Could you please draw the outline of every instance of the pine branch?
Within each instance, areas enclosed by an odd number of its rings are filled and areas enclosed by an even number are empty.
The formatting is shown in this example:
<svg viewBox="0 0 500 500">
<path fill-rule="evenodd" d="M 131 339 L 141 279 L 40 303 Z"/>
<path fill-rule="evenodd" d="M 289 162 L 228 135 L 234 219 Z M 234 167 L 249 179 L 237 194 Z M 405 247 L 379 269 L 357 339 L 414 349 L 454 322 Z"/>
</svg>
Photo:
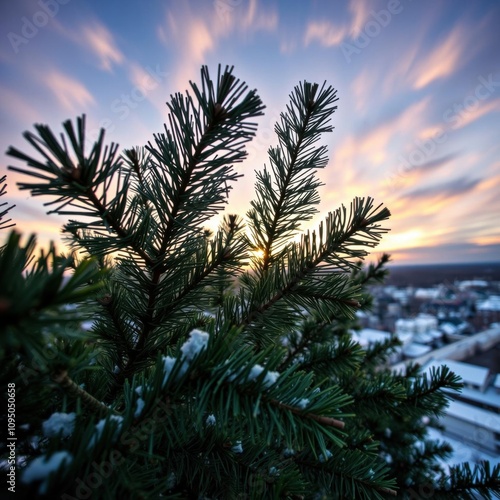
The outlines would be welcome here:
<svg viewBox="0 0 500 500">
<path fill-rule="evenodd" d="M 322 184 L 314 178 L 313 171 L 327 164 L 326 148 L 322 147 L 314 149 L 312 145 L 320 138 L 321 133 L 331 131 L 333 127 L 327 126 L 331 115 L 337 109 L 332 104 L 337 100 L 335 91 L 331 87 L 325 88 L 325 84 L 320 90 L 318 85 L 306 83 L 296 87 L 294 92 L 290 97 L 291 103 L 275 127 L 281 147 L 269 149 L 272 171 L 272 176 L 265 168 L 262 173 L 258 172 L 256 188 L 257 200 L 251 203 L 253 208 L 248 213 L 254 240 L 254 248 L 263 252 L 263 257 L 257 261 L 259 272 L 265 272 L 277 256 L 273 255 L 272 248 L 285 245 L 301 222 L 309 220 L 316 211 L 313 206 L 319 202 L 317 188 Z"/>
<path fill-rule="evenodd" d="M 8 213 L 11 209 L 15 207 L 15 205 L 12 205 L 0 211 L 0 230 L 10 228 L 16 225 L 15 223 L 9 224 L 12 220 L 12 219 L 3 220 Z M 6 181 L 6 174 L 0 178 L 0 197 L 6 194 L 6 190 L 7 186 Z M 0 203 L 0 207 L 7 205 L 7 202 Z"/>
<path fill-rule="evenodd" d="M 323 273 L 335 266 L 353 266 L 347 259 L 352 256 L 363 256 L 367 252 L 363 250 L 357 250 L 356 245 L 375 246 L 386 229 L 381 229 L 377 223 L 388 218 L 390 214 L 386 207 L 380 210 L 380 206 L 373 208 L 373 201 L 370 197 L 366 201 L 362 198 L 356 198 L 351 204 L 350 217 L 346 219 L 346 209 L 343 207 L 328 215 L 324 227 L 321 223 L 318 233 L 320 238 L 318 243 L 316 233 L 304 235 L 301 244 L 292 247 L 293 251 L 289 253 L 288 268 L 285 277 L 285 284 L 263 303 L 255 304 L 241 323 L 248 326 L 275 305 L 278 301 L 293 294 L 299 285 L 308 277 Z M 274 272 L 282 274 L 280 266 L 274 266 Z"/>
<path fill-rule="evenodd" d="M 85 156 L 84 148 L 85 142 L 85 115 L 77 119 L 77 134 L 69 119 L 63 125 L 77 161 L 73 161 L 67 146 L 65 136 L 61 135 L 62 146 L 47 125 L 35 125 L 38 135 L 26 131 L 23 136 L 42 157 L 45 164 L 11 147 L 7 150 L 7 154 L 27 163 L 30 170 L 12 166 L 8 168 L 41 180 L 36 183 L 22 182 L 18 184 L 20 190 L 30 190 L 33 196 L 49 195 L 56 199 L 44 205 L 59 205 L 48 213 L 93 217 L 97 217 L 97 221 L 92 224 L 98 230 L 113 230 L 117 239 L 108 236 L 105 245 L 101 245 L 100 249 L 104 254 L 109 253 L 115 248 L 129 248 L 149 264 L 153 262 L 147 252 L 140 246 L 134 244 L 134 227 L 131 223 L 128 228 L 122 225 L 120 218 L 124 212 L 128 191 L 127 178 L 123 179 L 121 186 L 118 179 L 115 196 L 108 202 L 108 194 L 111 184 L 122 169 L 122 160 L 115 157 L 119 146 L 113 143 L 109 148 L 103 146 L 104 130 L 102 130 L 88 157 Z M 72 211 L 65 210 L 65 206 L 74 207 Z M 88 223 L 82 227 L 92 228 Z"/>
<path fill-rule="evenodd" d="M 221 191 L 221 185 L 226 186 L 227 181 L 236 178 L 231 172 L 232 167 L 230 163 L 242 161 L 246 154 L 242 146 L 254 136 L 255 125 L 246 123 L 246 119 L 262 115 L 263 105 L 254 92 L 249 92 L 241 103 L 237 102 L 246 90 L 246 85 L 241 83 L 231 74 L 232 68 L 218 75 L 217 88 L 215 92 L 207 68 L 202 67 L 202 90 L 191 84 L 198 101 L 197 110 L 190 95 L 184 100 L 181 95 L 175 96 L 169 106 L 171 113 L 169 117 L 171 132 L 167 131 L 165 136 L 156 136 L 157 149 L 149 143 L 148 149 L 157 166 L 158 184 L 164 192 L 160 198 L 165 200 L 163 210 L 166 214 L 166 224 L 162 231 L 161 244 L 158 253 L 158 261 L 152 268 L 152 276 L 147 290 L 148 298 L 142 331 L 138 344 L 138 350 L 146 345 L 149 336 L 155 325 L 155 307 L 160 291 L 160 280 L 166 269 L 165 254 L 170 247 L 176 252 L 180 250 L 179 245 L 191 233 L 185 229 L 192 227 L 209 217 L 213 206 L 217 207 L 228 193 Z M 168 177 L 162 179 L 160 174 L 164 165 L 171 166 Z M 136 359 L 132 357 L 126 368 L 128 372 Z"/>
</svg>

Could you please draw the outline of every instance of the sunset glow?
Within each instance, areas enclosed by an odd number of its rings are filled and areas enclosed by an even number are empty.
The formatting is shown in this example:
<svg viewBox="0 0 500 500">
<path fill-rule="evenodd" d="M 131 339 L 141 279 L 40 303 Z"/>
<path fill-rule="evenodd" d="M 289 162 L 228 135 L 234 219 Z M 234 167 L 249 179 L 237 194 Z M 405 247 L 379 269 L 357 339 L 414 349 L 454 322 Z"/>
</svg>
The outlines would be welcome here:
<svg viewBox="0 0 500 500">
<path fill-rule="evenodd" d="M 7 165 L 23 166 L 4 155 L 10 145 L 32 154 L 21 134 L 42 121 L 59 134 L 62 121 L 86 113 L 89 137 L 96 137 L 101 127 L 106 129 L 107 142 L 117 142 L 123 148 L 146 144 L 166 121 L 168 96 L 189 87 L 189 80 L 199 81 L 200 66 L 205 63 L 214 74 L 219 63 L 235 66 L 234 74 L 258 92 L 267 106 L 253 143 L 248 146 L 249 159 L 235 169 L 245 176 L 232 186 L 227 211 L 245 216 L 252 198 L 256 170 L 269 163 L 266 149 L 277 142 L 273 128 L 294 86 L 303 80 L 328 83 L 338 90 L 338 110 L 332 117 L 334 132 L 323 137 L 331 158 L 327 167 L 317 173 L 323 183 L 317 217 L 303 229 L 314 229 L 325 216 L 341 204 L 348 205 L 354 196 L 370 196 L 390 209 L 392 217 L 385 225 L 391 229 L 375 252 L 390 252 L 395 263 L 500 261 L 500 58 L 500 5 L 497 1 L 455 2 L 448 0 L 415 3 L 409 0 L 291 1 L 237 0 L 125 1 L 118 4 L 88 0 L 65 2 L 54 0 L 52 11 L 42 1 L 4 2 L 1 8 L 0 82 L 1 174 L 8 173 L 8 194 L 3 201 L 17 205 L 10 215 L 22 233 L 37 232 L 42 245 L 53 239 L 61 245 L 60 228 L 65 219 L 46 215 L 43 203 L 50 200 L 31 197 L 15 185 L 24 176 L 7 170 Z"/>
</svg>

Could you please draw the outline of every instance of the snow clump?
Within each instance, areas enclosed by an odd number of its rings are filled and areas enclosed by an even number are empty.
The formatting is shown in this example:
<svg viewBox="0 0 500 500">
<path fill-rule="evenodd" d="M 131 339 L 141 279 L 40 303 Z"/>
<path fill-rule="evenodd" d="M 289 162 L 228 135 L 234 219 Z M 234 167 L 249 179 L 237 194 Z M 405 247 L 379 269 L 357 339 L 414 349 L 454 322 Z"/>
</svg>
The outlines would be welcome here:
<svg viewBox="0 0 500 500">
<path fill-rule="evenodd" d="M 241 442 L 242 441 L 237 441 L 235 447 L 234 445 L 231 449 L 233 453 L 243 453 L 243 448 Z"/>
<path fill-rule="evenodd" d="M 325 455 L 321 454 L 320 453 L 319 458 L 318 456 L 320 462 L 323 463 L 330 459 L 332 456 L 332 455 L 331 451 L 327 449 Z"/>
<path fill-rule="evenodd" d="M 292 405 L 301 409 L 305 409 L 309 404 L 310 402 L 310 400 L 306 398 L 303 398 L 299 399 L 295 399 L 292 401 Z"/>
<path fill-rule="evenodd" d="M 91 440 L 89 442 L 88 449 L 97 444 L 101 437 L 104 429 L 107 422 L 113 421 L 116 422 L 116 427 L 114 435 L 115 439 L 120 432 L 123 422 L 123 417 L 118 415 L 112 415 L 108 418 L 102 419 L 95 425 L 95 430 Z"/>
<path fill-rule="evenodd" d="M 196 329 L 191 332 L 189 339 L 185 342 L 181 348 L 181 350 L 185 358 L 190 361 L 194 359 L 201 351 L 207 347 L 209 339 L 209 333 Z"/>
<path fill-rule="evenodd" d="M 134 418 L 137 419 L 141 414 L 143 410 L 145 405 L 145 401 L 141 398 L 138 398 L 136 402 L 136 409 L 134 413 Z"/>
<path fill-rule="evenodd" d="M 181 365 L 177 373 L 177 378 L 182 377 L 186 372 L 189 366 L 189 362 L 193 360 L 201 351 L 207 348 L 209 340 L 209 333 L 196 329 L 194 329 L 190 334 L 189 339 L 182 345 L 181 350 L 183 356 Z M 163 386 L 165 386 L 169 378 L 177 359 L 170 356 L 163 357 L 164 373 Z"/>
<path fill-rule="evenodd" d="M 42 423 L 42 427 L 44 435 L 49 438 L 56 437 L 61 434 L 63 438 L 69 437 L 73 433 L 75 424 L 76 413 L 62 413 L 56 412 L 51 415 L 49 419 L 48 419 Z"/>
<path fill-rule="evenodd" d="M 279 378 L 280 374 L 279 372 L 268 371 L 263 379 L 263 383 L 264 387 L 268 388 L 276 383 L 278 378 Z M 247 378 L 247 381 L 252 381 L 258 378 L 262 373 L 266 369 L 262 366 L 256 363 L 252 368 Z"/>
<path fill-rule="evenodd" d="M 23 470 L 22 477 L 22 481 L 25 483 L 30 483 L 42 480 L 42 482 L 39 487 L 39 494 L 44 495 L 47 491 L 49 478 L 50 474 L 59 470 L 63 465 L 67 466 L 73 461 L 73 457 L 68 451 L 59 451 L 48 457 L 44 455 L 36 458 L 29 463 L 27 467 Z"/>
</svg>

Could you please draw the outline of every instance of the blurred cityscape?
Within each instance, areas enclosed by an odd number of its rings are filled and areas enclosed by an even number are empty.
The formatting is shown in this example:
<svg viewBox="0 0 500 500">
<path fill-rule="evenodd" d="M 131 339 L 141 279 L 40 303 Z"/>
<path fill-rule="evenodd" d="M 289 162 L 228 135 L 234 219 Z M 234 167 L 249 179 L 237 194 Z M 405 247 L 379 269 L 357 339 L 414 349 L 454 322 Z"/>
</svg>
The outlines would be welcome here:
<svg viewBox="0 0 500 500">
<path fill-rule="evenodd" d="M 485 460 L 500 463 L 500 263 L 491 264 L 424 266 L 393 266 L 389 277 L 384 284 L 369 288 L 374 298 L 373 309 L 369 313 L 359 312 L 358 318 L 362 328 L 354 334 L 355 339 L 364 346 L 396 336 L 402 344 L 392 356 L 389 361 L 392 371 L 402 371 L 408 363 L 417 363 L 422 366 L 424 372 L 428 372 L 434 367 L 445 365 L 462 378 L 464 386 L 460 394 L 453 393 L 453 399 L 440 421 L 441 429 L 430 429 L 431 437 L 449 442 L 454 447 L 454 455 L 444 465 Z"/>
</svg>

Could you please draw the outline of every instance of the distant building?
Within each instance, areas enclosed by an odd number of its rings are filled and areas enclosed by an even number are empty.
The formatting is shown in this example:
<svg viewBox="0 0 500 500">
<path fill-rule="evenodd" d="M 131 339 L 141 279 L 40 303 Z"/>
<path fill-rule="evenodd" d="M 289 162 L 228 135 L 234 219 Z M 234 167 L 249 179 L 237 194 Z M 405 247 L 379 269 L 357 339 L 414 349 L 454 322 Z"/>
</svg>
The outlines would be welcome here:
<svg viewBox="0 0 500 500">
<path fill-rule="evenodd" d="M 476 305 L 477 312 L 482 311 L 493 311 L 500 312 L 500 296 L 496 295 L 492 295 L 487 299 L 482 301 L 478 301 Z"/>
<path fill-rule="evenodd" d="M 371 328 L 363 328 L 363 329 L 353 332 L 353 339 L 359 343 L 362 347 L 366 348 L 378 342 L 383 342 L 394 337 L 394 334 L 387 331 L 379 330 Z M 396 349 L 396 351 L 392 354 L 388 360 L 389 364 L 395 363 L 401 360 L 404 347 L 411 341 L 411 335 L 407 334 L 400 335 L 397 335 L 398 339 L 402 342 L 402 346 Z"/>
<path fill-rule="evenodd" d="M 480 448 L 496 454 L 500 454 L 500 416 L 493 413 L 477 407 L 457 401 L 452 401 L 449 406 L 445 417 L 440 421 L 445 427 L 447 433 L 457 436 L 464 441 Z"/>
<path fill-rule="evenodd" d="M 411 335 L 412 341 L 414 343 L 429 346 L 436 347 L 444 335 L 438 329 L 438 319 L 434 316 L 427 314 L 420 314 L 414 318 L 398 319 L 395 324 L 395 332 L 398 336 L 405 335 Z M 424 350 L 417 346 L 413 348 L 409 348 L 404 351 L 404 354 L 409 357 L 416 357 L 425 354 Z"/>
<path fill-rule="evenodd" d="M 500 321 L 500 295 L 492 295 L 484 300 L 480 300 L 476 302 L 476 315 L 473 322 L 477 329 L 481 329 L 488 328 L 492 324 Z"/>
<path fill-rule="evenodd" d="M 493 376 L 488 368 L 458 361 L 444 359 L 440 360 L 433 360 L 424 366 L 424 371 L 430 373 L 431 369 L 446 365 L 452 372 L 461 377 L 464 387 L 458 395 L 453 391 L 448 391 L 453 398 L 446 410 L 445 416 L 440 419 L 440 423 L 445 427 L 445 433 L 457 437 L 475 447 L 496 454 L 500 453 L 500 394 L 495 387 L 500 386 L 499 375 Z"/>
<path fill-rule="evenodd" d="M 487 281 L 483 280 L 473 279 L 475 280 L 465 280 L 456 282 L 456 285 L 458 289 L 462 291 L 466 290 L 475 289 L 480 289 L 485 288 L 489 285 Z"/>
</svg>

